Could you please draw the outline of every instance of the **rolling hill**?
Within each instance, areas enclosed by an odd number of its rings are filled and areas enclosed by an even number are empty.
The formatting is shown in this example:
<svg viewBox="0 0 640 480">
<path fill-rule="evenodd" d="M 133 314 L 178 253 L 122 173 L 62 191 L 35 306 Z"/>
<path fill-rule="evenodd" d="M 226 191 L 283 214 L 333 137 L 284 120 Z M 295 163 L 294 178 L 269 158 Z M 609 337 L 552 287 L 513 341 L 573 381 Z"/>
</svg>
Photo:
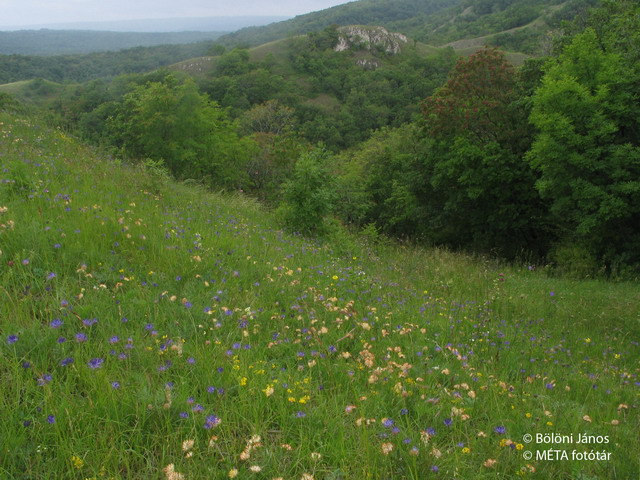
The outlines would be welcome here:
<svg viewBox="0 0 640 480">
<path fill-rule="evenodd" d="M 418 15 L 428 16 L 447 8 L 458 4 L 460 0 L 359 0 L 319 11 L 297 16 L 292 19 L 261 27 L 254 27 L 244 28 L 220 38 L 218 42 L 225 45 L 239 45 L 254 46 L 290 36 L 321 30 L 331 25 L 346 25 L 357 24 L 389 26 L 392 22 L 410 19 Z"/>
<path fill-rule="evenodd" d="M 384 26 L 390 30 L 400 32 L 422 42 L 437 46 L 443 46 L 455 41 L 477 39 L 477 42 L 505 47 L 508 50 L 530 54 L 538 54 L 544 50 L 547 32 L 557 29 L 563 20 L 569 20 L 597 3 L 597 0 L 544 0 L 533 2 L 526 0 L 362 0 L 299 16 L 289 20 L 261 27 L 247 28 L 220 37 L 217 42 L 227 45 L 243 45 L 254 46 L 281 38 L 319 30 L 333 24 L 342 25 L 359 24 Z"/>
</svg>

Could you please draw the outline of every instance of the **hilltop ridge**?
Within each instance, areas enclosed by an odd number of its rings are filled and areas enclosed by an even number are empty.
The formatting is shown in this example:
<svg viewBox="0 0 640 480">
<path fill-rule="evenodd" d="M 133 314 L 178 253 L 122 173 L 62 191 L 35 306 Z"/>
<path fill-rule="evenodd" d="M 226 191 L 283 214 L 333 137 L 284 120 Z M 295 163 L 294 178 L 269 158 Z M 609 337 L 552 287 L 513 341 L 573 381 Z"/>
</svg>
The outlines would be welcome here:
<svg viewBox="0 0 640 480">
<path fill-rule="evenodd" d="M 559 28 L 563 20 L 570 20 L 596 4 L 598 0 L 542 0 L 535 2 L 524 0 L 362 0 L 299 16 L 292 19 L 260 27 L 242 29 L 219 38 L 216 42 L 229 46 L 253 46 L 290 36 L 316 31 L 332 25 L 343 26 L 357 24 L 382 26 L 390 31 L 399 32 L 418 41 L 436 46 L 443 46 L 459 40 L 482 39 L 483 44 L 501 46 L 507 50 L 528 54 L 540 54 L 546 47 L 548 33 Z"/>
</svg>

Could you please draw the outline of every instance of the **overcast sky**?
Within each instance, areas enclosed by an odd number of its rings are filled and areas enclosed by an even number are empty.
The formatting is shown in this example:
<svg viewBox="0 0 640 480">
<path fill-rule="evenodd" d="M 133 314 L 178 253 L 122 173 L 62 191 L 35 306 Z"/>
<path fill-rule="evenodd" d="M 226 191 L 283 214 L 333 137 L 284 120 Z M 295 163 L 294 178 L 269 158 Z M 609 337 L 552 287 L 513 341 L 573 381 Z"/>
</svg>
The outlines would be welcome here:
<svg viewBox="0 0 640 480">
<path fill-rule="evenodd" d="M 0 26 L 18 26 L 78 22 L 114 21 L 133 19 L 155 19 L 179 17 L 201 17 L 263 15 L 278 16 L 292 16 L 322 9 L 348 2 L 346 0 L 177 0 L 0 0 Z"/>
</svg>

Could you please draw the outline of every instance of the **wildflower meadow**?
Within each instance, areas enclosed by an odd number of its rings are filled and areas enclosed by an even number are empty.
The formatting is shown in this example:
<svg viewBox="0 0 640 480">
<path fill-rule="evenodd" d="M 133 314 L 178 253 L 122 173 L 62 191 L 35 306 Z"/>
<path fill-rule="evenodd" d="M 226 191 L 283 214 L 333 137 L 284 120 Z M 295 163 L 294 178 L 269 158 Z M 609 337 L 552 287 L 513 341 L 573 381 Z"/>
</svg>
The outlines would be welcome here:
<svg viewBox="0 0 640 480">
<path fill-rule="evenodd" d="M 483 479 L 506 478 L 573 479 L 640 478 L 640 288 L 638 284 L 558 278 L 539 265 L 508 265 L 488 259 L 388 242 L 366 241 L 344 232 L 340 238 L 320 241 L 281 232 L 270 212 L 245 196 L 208 194 L 202 187 L 174 182 L 154 169 L 118 164 L 32 118 L 3 113 L 0 122 L 0 479 L 224 479 Z"/>
</svg>

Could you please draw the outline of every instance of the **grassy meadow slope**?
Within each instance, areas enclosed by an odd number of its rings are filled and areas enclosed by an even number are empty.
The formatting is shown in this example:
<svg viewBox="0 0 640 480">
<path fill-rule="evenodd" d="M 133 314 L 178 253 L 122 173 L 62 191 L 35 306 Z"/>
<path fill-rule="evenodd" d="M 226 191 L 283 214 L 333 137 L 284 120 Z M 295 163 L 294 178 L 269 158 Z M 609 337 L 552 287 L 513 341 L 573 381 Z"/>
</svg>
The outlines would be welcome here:
<svg viewBox="0 0 640 480">
<path fill-rule="evenodd" d="M 445 251 L 394 245 L 366 245 L 346 234 L 324 244 L 280 232 L 269 212 L 243 196 L 221 196 L 169 180 L 158 168 L 122 166 L 29 118 L 0 113 L 0 412 L 0 478 L 7 479 L 57 478 L 154 479 L 257 478 L 316 479 L 531 478 L 596 479 L 638 477 L 640 294 L 637 284 L 566 280 L 547 276 L 543 268 L 510 267 Z M 558 445 L 525 443 L 524 434 L 605 435 L 609 443 Z M 610 460 L 579 461 L 571 459 L 571 451 L 610 451 Z M 551 447 L 568 451 L 569 460 L 537 461 L 535 453 Z"/>
<path fill-rule="evenodd" d="M 63 84 L 42 79 L 34 79 L 32 80 L 26 80 L 4 84 L 0 84 L 0 93 L 7 94 L 26 105 L 33 105 L 41 107 L 48 107 L 67 90 L 76 86 L 72 84 Z"/>
</svg>

